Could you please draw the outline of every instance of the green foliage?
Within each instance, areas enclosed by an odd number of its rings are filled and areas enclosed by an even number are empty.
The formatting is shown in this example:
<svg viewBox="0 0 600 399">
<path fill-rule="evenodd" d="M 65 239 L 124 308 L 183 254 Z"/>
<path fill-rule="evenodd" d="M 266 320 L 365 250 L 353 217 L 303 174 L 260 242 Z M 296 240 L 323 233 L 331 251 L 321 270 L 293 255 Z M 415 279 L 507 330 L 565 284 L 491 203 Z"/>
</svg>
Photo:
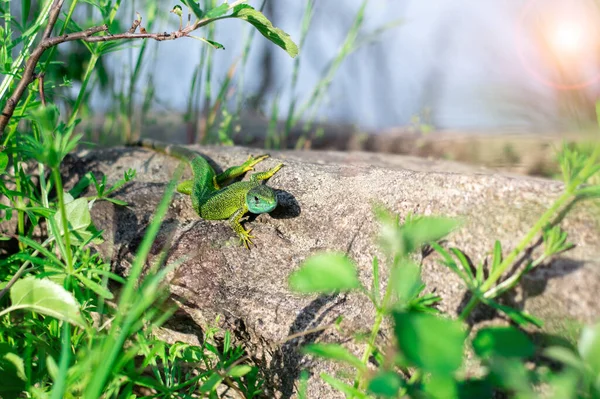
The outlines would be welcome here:
<svg viewBox="0 0 600 399">
<path fill-rule="evenodd" d="M 473 340 L 472 344 L 475 352 L 480 358 L 505 357 L 521 357 L 526 358 L 531 356 L 535 353 L 535 348 L 527 336 L 522 332 L 514 328 L 502 327 L 496 327 L 494 328 L 486 328 L 479 331 Z"/>
<path fill-rule="evenodd" d="M 396 311 L 393 315 L 395 330 L 395 335 L 402 358 L 406 360 L 407 364 L 435 374 L 444 375 L 450 375 L 458 369 L 462 363 L 463 349 L 463 343 L 465 339 L 466 333 L 462 324 L 456 321 L 441 318 L 437 316 L 417 312 L 401 313 Z M 439 337 L 444 337 L 443 341 Z"/>
<path fill-rule="evenodd" d="M 4 398 L 16 398 L 25 390 L 27 383 L 27 378 L 23 360 L 10 345 L 4 343 L 0 343 L 0 380 L 2 383 L 0 386 L 0 396 Z"/>
<path fill-rule="evenodd" d="M 339 344 L 312 344 L 304 347 L 304 353 L 347 364 L 357 370 L 354 385 L 350 385 L 334 377 L 324 374 L 322 379 L 350 397 L 369 398 L 364 390 L 383 395 L 391 391 L 397 392 L 404 383 L 399 377 L 381 373 L 371 384 L 366 379 L 367 361 L 377 351 L 376 342 L 384 318 L 392 313 L 402 334 L 397 335 L 399 345 L 404 351 L 405 363 L 441 369 L 448 368 L 452 370 L 459 366 L 462 358 L 462 343 L 465 334 L 459 323 L 440 319 L 430 313 L 437 313 L 432 307 L 440 298 L 432 294 L 422 294 L 425 287 L 421 280 L 421 268 L 409 258 L 431 240 L 439 240 L 452 231 L 457 225 L 452 219 L 429 217 L 408 217 L 404 224 L 400 224 L 397 217 L 381 207 L 375 207 L 376 215 L 381 224 L 380 243 L 386 258 L 388 284 L 382 294 L 380 284 L 380 264 L 377 258 L 373 259 L 373 278 L 369 290 L 357 278 L 356 265 L 344 255 L 337 253 L 317 254 L 305 260 L 299 269 L 290 275 L 289 284 L 292 290 L 302 293 L 354 292 L 364 295 L 370 299 L 376 310 L 376 316 L 362 358 L 357 357 Z M 439 352 L 440 346 L 449 353 L 445 359 Z M 440 332 L 450 338 L 443 341 L 438 340 Z M 418 335 L 431 328 L 429 336 Z M 392 384 L 392 388 L 388 389 L 385 382 Z"/>
<path fill-rule="evenodd" d="M 345 255 L 327 253 L 315 255 L 307 260 L 290 277 L 290 287 L 297 292 L 315 293 L 344 291 L 368 297 L 375 308 L 373 324 L 366 340 L 357 338 L 366 347 L 361 358 L 338 343 L 312 343 L 304 346 L 302 353 L 342 364 L 356 371 L 353 383 L 344 378 L 321 374 L 324 381 L 349 398 L 455 398 L 492 397 L 495 391 L 524 398 L 534 398 L 542 385 L 554 397 L 596 397 L 600 391 L 600 324 L 583 330 L 577 352 L 564 347 L 550 347 L 543 351 L 544 356 L 565 365 L 564 370 L 553 372 L 538 362 L 533 369 L 525 364 L 541 352 L 524 332 L 514 327 L 485 327 L 469 338 L 467 325 L 461 321 L 439 316 L 431 307 L 441 298 L 423 292 L 425 287 L 421 280 L 420 267 L 412 256 L 428 245 L 441 254 L 444 264 L 461 278 L 482 302 L 503 312 L 519 325 L 540 325 L 541 321 L 525 313 L 493 301 L 478 291 L 485 281 L 483 264 L 473 267 L 464 253 L 456 248 L 445 250 L 438 242 L 457 227 L 456 221 L 444 218 L 407 216 L 403 224 L 399 218 L 383 208 L 377 206 L 374 211 L 381 225 L 379 241 L 387 266 L 384 280 L 387 284 L 384 293 L 380 292 L 382 268 L 377 257 L 372 262 L 372 283 L 369 289 L 348 276 L 356 276 L 356 267 Z M 544 244 L 543 259 L 570 248 L 566 234 L 555 226 L 543 229 Z M 468 347 L 483 367 L 477 377 L 466 377 L 463 368 Z M 495 271 L 505 263 L 501 243 L 496 241 L 489 266 Z M 392 341 L 378 339 L 384 317 L 394 325 Z M 374 359 L 375 371 L 367 367 L 369 359 Z M 510 281 L 499 293 L 514 286 L 514 281 Z M 529 265 L 526 271 L 539 264 L 539 260 Z M 341 327 L 342 335 L 352 335 Z M 325 281 L 330 290 L 322 290 Z M 335 283 L 336 276 L 340 276 L 340 282 Z"/>
<path fill-rule="evenodd" d="M 313 292 L 328 293 L 343 291 L 349 291 L 360 287 L 360 282 L 357 276 L 356 268 L 352 261 L 343 254 L 335 253 L 326 253 L 317 255 L 307 259 L 299 270 L 289 276 L 289 281 L 290 287 L 295 291 L 301 293 L 309 293 Z"/>
<path fill-rule="evenodd" d="M 36 69 L 36 76 L 16 105 L 14 113 L 2 135 L 0 150 L 0 195 L 7 200 L 0 205 L 0 222 L 15 228 L 0 239 L 15 245 L 0 261 L 0 397 L 66 398 L 135 397 L 144 389 L 153 397 L 217 397 L 218 390 L 226 385 L 248 399 L 263 395 L 262 371 L 248 362 L 243 348 L 232 344 L 231 335 L 215 327 L 206 330 L 199 346 L 180 343 L 168 344 L 155 336 L 155 330 L 175 311 L 164 302 L 168 295 L 163 278 L 176 266 L 155 264 L 142 274 L 175 188 L 176 175 L 151 221 L 126 279 L 115 274 L 93 246 L 102 241 L 102 232 L 96 229 L 90 210 L 101 200 L 120 206 L 128 205 L 112 196 L 135 178 L 135 170 L 127 170 L 120 180 L 111 182 L 104 176 L 88 172 L 73 186 L 65 190 L 61 170 L 66 156 L 82 144 L 82 134 L 77 133 L 79 118 L 89 117 L 88 99 L 93 89 L 101 89 L 112 98 L 106 131 L 118 131 L 126 141 L 138 134 L 155 96 L 151 77 L 138 94 L 143 69 L 154 62 L 146 40 L 131 55 L 134 64 L 120 87 L 110 87 L 102 56 L 125 48 L 122 42 L 72 43 L 72 53 L 56 47 L 46 51 Z M 585 327 L 576 350 L 564 347 L 536 348 L 525 333 L 513 327 L 481 328 L 471 340 L 463 323 L 478 301 L 499 310 L 520 326 L 542 324 L 537 318 L 499 303 L 496 298 L 516 286 L 524 274 L 573 246 L 553 218 L 575 200 L 600 197 L 598 145 L 580 147 L 564 146 L 559 159 L 566 190 L 515 247 L 507 253 L 497 240 L 488 260 L 473 265 L 459 248 L 445 248 L 437 242 L 458 227 L 457 221 L 447 218 L 406 216 L 404 223 L 382 207 L 374 210 L 381 225 L 379 240 L 383 257 L 373 259 L 371 276 L 358 276 L 356 264 L 341 253 L 318 254 L 306 260 L 288 279 L 293 291 L 304 294 L 343 293 L 366 296 L 374 306 L 374 321 L 366 337 L 347 330 L 338 322 L 337 328 L 366 346 L 361 356 L 336 343 L 313 343 L 302 349 L 305 354 L 341 363 L 356 371 L 353 379 L 322 374 L 321 379 L 349 397 L 361 398 L 384 397 L 491 397 L 494 390 L 518 397 L 531 397 L 543 383 L 557 397 L 600 397 L 600 326 Z M 248 35 L 240 65 L 233 64 L 213 96 L 213 49 L 224 48 L 215 39 L 215 21 L 227 18 L 245 20 L 251 28 L 296 58 L 310 29 L 314 8 L 313 0 L 306 3 L 299 47 L 257 9 L 245 4 L 207 0 L 201 5 L 188 0 L 182 1 L 197 19 L 198 27 L 209 27 L 201 59 L 189 91 L 189 118 L 201 119 L 191 111 L 204 99 L 206 122 L 203 139 L 230 144 L 242 106 L 240 93 L 234 112 L 226 108 L 238 68 L 243 71 L 253 40 L 253 32 Z M 0 37 L 0 106 L 4 106 L 23 75 L 23 67 L 47 25 L 53 1 L 38 3 L 22 0 L 20 18 L 11 15 L 10 3 L 2 2 Z M 284 146 L 292 128 L 302 122 L 307 135 L 336 72 L 350 54 L 385 30 L 362 33 L 368 1 L 363 1 L 338 52 L 302 106 L 295 97 L 300 60 L 297 56 L 291 83 L 292 95 L 284 132 L 277 132 L 278 99 L 272 106 L 271 134 L 273 147 Z M 435 306 L 441 299 L 432 292 L 426 292 L 416 255 L 427 245 L 440 254 L 443 263 L 461 278 L 474 297 L 457 322 L 441 316 Z M 53 31 L 61 35 L 85 29 L 89 21 L 77 21 L 89 5 L 100 19 L 93 24 L 108 24 L 112 33 L 127 31 L 131 22 L 116 19 L 121 1 L 71 1 L 69 10 L 63 10 Z M 164 10 L 162 4 L 149 1 L 138 21 L 147 32 L 152 32 Z M 540 236 L 543 243 L 543 253 L 510 275 L 515 260 Z M 479 377 L 465 377 L 462 368 L 469 347 L 484 367 Z M 559 371 L 524 364 L 538 353 L 564 366 Z M 298 397 L 307 397 L 307 372 L 301 372 Z M 386 318 L 394 331 L 385 343 L 379 339 Z M 183 9 L 177 5 L 174 11 L 182 23 Z M 118 299 L 108 288 L 119 286 Z M 75 81 L 77 90 L 65 91 Z M 241 93 L 242 76 L 236 88 Z"/>
<path fill-rule="evenodd" d="M 287 33 L 278 28 L 275 28 L 269 20 L 259 11 L 247 4 L 240 4 L 233 9 L 232 17 L 242 19 L 248 22 L 256 28 L 263 36 L 283 49 L 292 57 L 296 57 L 298 54 L 298 47 L 292 40 Z"/>
<path fill-rule="evenodd" d="M 15 282 L 10 291 L 11 306 L 0 312 L 0 316 L 16 310 L 27 310 L 56 318 L 73 324 L 78 326 L 85 327 L 86 323 L 83 319 L 80 313 L 80 307 L 71 293 L 66 290 L 61 286 L 47 279 L 40 279 L 33 277 L 26 277 Z"/>
<path fill-rule="evenodd" d="M 114 274 L 94 246 L 102 242 L 102 232 L 96 228 L 90 211 L 100 201 L 108 201 L 118 206 L 128 205 L 112 196 L 135 178 L 135 170 L 127 170 L 121 179 L 110 181 L 104 175 L 88 172 L 73 186 L 65 190 L 61 173 L 66 157 L 82 144 L 82 134 L 78 133 L 79 115 L 87 116 L 87 101 L 93 88 L 107 88 L 109 79 L 103 67 L 102 57 L 110 52 L 123 50 L 123 42 L 72 43 L 73 52 L 69 55 L 54 47 L 47 49 L 36 67 L 36 74 L 22 97 L 17 99 L 13 115 L 2 135 L 0 150 L 0 197 L 8 199 L 0 205 L 0 223 L 10 222 L 14 228 L 0 239 L 13 242 L 16 249 L 3 255 L 0 261 L 0 397 L 69 398 L 134 397 L 143 389 L 152 393 L 152 397 L 215 397 L 223 383 L 250 399 L 262 394 L 263 377 L 260 371 L 248 362 L 244 349 L 233 344 L 230 334 L 213 327 L 206 331 L 199 346 L 176 343 L 171 345 L 155 337 L 155 330 L 175 311 L 164 304 L 168 294 L 164 276 L 176 266 L 157 264 L 141 275 L 175 189 L 176 175 L 167 187 L 165 195 L 150 224 L 126 279 Z M 39 4 L 21 0 L 22 14 L 19 22 L 10 13 L 10 4 L 2 2 L 0 37 L 0 106 L 4 107 L 24 73 L 23 66 L 46 28 L 53 1 Z M 113 33 L 127 30 L 116 18 L 121 1 L 74 2 L 58 14 L 59 20 L 50 30 L 60 35 L 86 29 L 74 17 L 86 14 L 85 7 L 94 7 L 95 25 L 107 24 Z M 139 48 L 129 78 L 121 89 L 112 92 L 111 113 L 124 125 L 113 124 L 130 140 L 136 129 L 133 97 L 147 57 L 147 40 Z M 210 8 L 205 15 L 195 2 L 185 2 L 200 19 L 199 28 L 224 17 L 246 19 L 273 41 L 284 40 L 291 49 L 292 41 L 262 16 L 249 10 L 233 17 L 234 7 L 226 3 Z M 151 32 L 159 12 L 159 4 L 150 2 L 136 21 L 140 30 Z M 80 83 L 74 97 L 60 90 L 72 81 Z M 147 113 L 153 94 L 151 89 L 144 94 L 142 113 Z M 118 301 L 109 287 L 119 287 Z M 211 38 L 204 40 L 217 48 L 219 44 Z M 177 15 L 183 15 L 181 7 L 175 10 Z M 69 59 L 67 68 L 60 64 Z"/>
<path fill-rule="evenodd" d="M 564 216 L 563 212 L 568 211 L 574 202 L 585 199 L 597 198 L 600 193 L 600 184 L 595 181 L 600 171 L 600 146 L 596 144 L 584 152 L 564 146 L 559 156 L 559 161 L 565 183 L 564 191 L 543 214 L 516 246 L 504 257 L 501 243 L 497 240 L 494 246 L 488 276 L 484 272 L 485 265 L 482 260 L 475 268 L 475 274 L 466 255 L 456 248 L 451 247 L 449 251 L 434 243 L 432 247 L 442 256 L 442 263 L 461 278 L 473 296 L 461 314 L 461 319 L 466 320 L 479 301 L 500 311 L 522 327 L 531 324 L 541 327 L 542 321 L 524 312 L 500 304 L 493 300 L 517 285 L 525 274 L 546 262 L 554 256 L 573 247 L 567 240 L 567 233 L 560 228 L 557 217 Z M 526 267 L 512 268 L 515 261 L 527 251 L 540 237 L 543 244 L 543 252 L 535 259 L 526 258 Z M 510 270 L 509 275 L 504 274 Z M 497 283 L 502 277 L 503 281 Z"/>
</svg>

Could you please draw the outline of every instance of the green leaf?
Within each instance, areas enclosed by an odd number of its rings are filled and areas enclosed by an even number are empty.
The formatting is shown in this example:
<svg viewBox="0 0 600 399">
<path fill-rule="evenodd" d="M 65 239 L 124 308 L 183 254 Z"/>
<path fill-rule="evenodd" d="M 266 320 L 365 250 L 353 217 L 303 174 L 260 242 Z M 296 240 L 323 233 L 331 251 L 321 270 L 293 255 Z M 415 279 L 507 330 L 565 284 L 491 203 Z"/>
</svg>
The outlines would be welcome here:
<svg viewBox="0 0 600 399">
<path fill-rule="evenodd" d="M 210 44 L 213 48 L 218 49 L 225 49 L 225 48 L 222 44 L 215 41 L 204 38 L 204 42 L 205 41 Z"/>
<path fill-rule="evenodd" d="M 500 304 L 492 300 L 485 298 L 479 297 L 485 304 L 489 306 L 499 310 L 505 314 L 520 326 L 523 327 L 530 325 L 528 324 L 534 325 L 541 328 L 543 326 L 543 322 L 539 319 L 529 314 L 524 311 L 520 311 L 511 307 Z"/>
<path fill-rule="evenodd" d="M 90 184 L 94 178 L 94 175 L 90 172 L 88 172 L 82 177 L 68 193 L 73 197 L 76 197 L 80 195 Z"/>
<path fill-rule="evenodd" d="M 360 281 L 358 280 L 356 266 L 345 254 L 339 253 L 322 253 L 310 257 L 304 261 L 299 270 L 292 273 L 289 277 L 288 282 L 292 290 L 301 293 L 328 293 L 344 291 L 349 291 L 360 287 Z"/>
<path fill-rule="evenodd" d="M 205 15 L 201 8 L 199 7 L 199 3 L 198 3 L 193 0 L 181 0 L 183 4 L 184 4 L 190 8 L 195 16 L 199 19 L 204 19 Z M 181 16 L 182 15 L 181 11 L 171 11 L 173 12 L 177 15 Z"/>
<path fill-rule="evenodd" d="M 65 209 L 67 214 L 67 218 L 72 239 L 72 243 L 80 245 L 91 241 L 98 244 L 103 242 L 101 234 L 92 223 L 91 215 L 89 209 L 90 206 L 86 198 L 79 198 L 65 203 Z M 64 229 L 62 223 L 62 218 L 60 212 L 55 212 L 54 217 L 61 235 L 64 235 Z"/>
<path fill-rule="evenodd" d="M 380 371 L 374 378 L 370 380 L 368 387 L 368 391 L 373 394 L 378 396 L 389 397 L 393 398 L 397 397 L 399 391 L 405 384 L 404 380 L 396 373 L 391 371 Z"/>
<path fill-rule="evenodd" d="M 219 374 L 215 372 L 208 379 L 203 385 L 199 388 L 200 392 L 211 392 L 215 390 L 219 386 L 223 379 Z"/>
<path fill-rule="evenodd" d="M 496 240 L 494 245 L 493 258 L 492 257 L 491 272 L 493 273 L 501 263 L 503 259 L 501 242 L 497 240 Z"/>
<path fill-rule="evenodd" d="M 600 197 L 600 186 L 596 185 L 594 186 L 590 186 L 578 189 L 575 194 L 579 197 L 587 199 L 591 199 L 595 198 Z"/>
<path fill-rule="evenodd" d="M 225 333 L 223 347 L 223 353 L 226 354 L 231 348 L 231 335 L 229 331 L 226 331 Z"/>
<path fill-rule="evenodd" d="M 245 20 L 254 26 L 263 36 L 283 49 L 293 58 L 298 55 L 298 48 L 289 35 L 279 28 L 275 28 L 272 24 L 261 12 L 246 4 L 242 4 L 235 7 L 231 16 L 237 18 Z"/>
<path fill-rule="evenodd" d="M 0 152 L 0 174 L 3 174 L 5 171 L 8 165 L 9 159 L 8 155 L 4 151 Z"/>
<path fill-rule="evenodd" d="M 582 331 L 578 346 L 578 350 L 581 357 L 595 375 L 600 375 L 600 323 L 597 324 L 590 326 L 585 326 Z"/>
<path fill-rule="evenodd" d="M 180 17 L 183 15 L 182 7 L 178 5 L 175 5 L 171 11 L 169 12 L 174 14 Z M 188 3 L 184 0 L 182 0 L 183 3 L 187 5 Z"/>
<path fill-rule="evenodd" d="M 207 11 L 205 15 L 204 14 L 204 18 L 210 19 L 219 17 L 224 15 L 229 9 L 229 4 L 225 1 L 224 3 L 218 6 Z"/>
<path fill-rule="evenodd" d="M 57 106 L 53 104 L 47 106 L 40 106 L 36 108 L 29 110 L 28 115 L 31 120 L 36 123 L 43 133 L 53 132 L 56 128 L 58 124 L 60 115 L 59 110 Z"/>
<path fill-rule="evenodd" d="M 544 396 L 552 399 L 575 398 L 577 397 L 578 387 L 580 383 L 580 376 L 579 374 L 571 370 L 559 374 L 555 374 L 551 375 L 549 383 L 550 387 L 550 391 L 554 394 L 551 396 Z"/>
<path fill-rule="evenodd" d="M 59 319 L 82 327 L 86 324 L 81 315 L 79 306 L 72 294 L 59 285 L 47 279 L 38 279 L 34 277 L 27 277 L 19 280 L 14 284 L 10 291 L 11 307 L 5 310 L 6 313 L 17 309 L 23 309 L 32 311 Z"/>
<path fill-rule="evenodd" d="M 553 347 L 549 347 L 543 351 L 544 356 L 580 371 L 583 371 L 585 368 L 583 361 L 579 355 L 571 350 L 564 347 L 555 346 Z"/>
<path fill-rule="evenodd" d="M 480 380 L 474 379 L 470 379 L 465 381 L 459 382 L 458 387 L 458 393 L 460 398 L 492 398 L 494 393 L 493 386 L 489 378 Z"/>
<path fill-rule="evenodd" d="M 75 274 L 75 277 L 81 281 L 83 285 L 97 294 L 101 297 L 109 300 L 114 298 L 114 295 L 106 288 L 97 283 L 90 279 L 80 274 Z"/>
<path fill-rule="evenodd" d="M 465 273 L 468 277 L 470 282 L 474 285 L 476 281 L 475 275 L 473 273 L 471 267 L 471 265 L 467 257 L 462 251 L 457 248 L 451 248 L 451 251 L 459 261 L 460 264 Z"/>
<path fill-rule="evenodd" d="M 308 384 L 309 374 L 307 370 L 302 370 L 300 374 L 299 382 L 298 387 L 298 399 L 308 399 Z"/>
<path fill-rule="evenodd" d="M 422 284 L 420 266 L 415 263 L 407 260 L 405 263 L 394 267 L 391 274 L 391 282 L 394 291 L 398 298 L 399 304 L 405 305 L 418 296 L 421 291 Z"/>
<path fill-rule="evenodd" d="M 9 345 L 5 343 L 0 343 L 0 397 L 7 399 L 9 399 L 21 397 L 21 393 L 26 389 L 26 377 L 23 359 L 17 355 L 17 351 Z"/>
<path fill-rule="evenodd" d="M 351 353 L 345 348 L 338 344 L 330 344 L 317 343 L 313 344 L 308 344 L 301 349 L 303 353 L 312 355 L 327 359 L 333 360 L 348 364 L 360 370 L 364 369 L 365 366 L 360 359 Z"/>
<path fill-rule="evenodd" d="M 79 198 L 65 204 L 67 219 L 69 225 L 69 229 L 73 231 L 84 231 L 91 223 L 91 216 L 88 205 L 88 200 L 85 198 Z M 61 235 L 64 234 L 65 230 L 62 221 L 61 213 L 57 211 L 54 217 Z"/>
<path fill-rule="evenodd" d="M 225 47 L 221 44 L 215 41 L 207 39 L 207 38 L 189 35 L 189 37 L 193 38 L 208 44 L 214 48 L 217 49 L 225 49 Z"/>
<path fill-rule="evenodd" d="M 456 220 L 448 218 L 438 217 L 421 217 L 413 218 L 400 226 L 398 222 L 398 217 L 382 207 L 376 206 L 374 210 L 377 218 L 381 224 L 380 243 L 384 251 L 391 257 L 400 256 L 404 257 L 420 249 L 423 245 L 440 240 L 456 228 L 458 224 Z"/>
<path fill-rule="evenodd" d="M 449 252 L 445 249 L 435 242 L 433 242 L 429 245 L 445 259 L 439 263 L 447 267 L 461 278 L 465 283 L 469 284 L 469 280 L 467 276 L 463 272 L 463 271 L 458 268 L 458 266 Z"/>
<path fill-rule="evenodd" d="M 487 367 L 493 376 L 493 380 L 496 386 L 499 386 L 507 390 L 515 391 L 514 398 L 536 398 L 532 391 L 529 379 L 529 372 L 522 361 L 519 359 L 497 357 L 487 364 Z"/>
<path fill-rule="evenodd" d="M 456 381 L 452 376 L 446 375 L 433 374 L 427 379 L 423 385 L 423 389 L 426 394 L 426 397 L 431 398 L 458 399 L 458 386 Z"/>
<path fill-rule="evenodd" d="M 47 356 L 46 359 L 46 367 L 48 371 L 48 373 L 52 380 L 56 382 L 58 380 L 59 376 L 59 367 L 58 365 L 52 356 Z"/>
<path fill-rule="evenodd" d="M 105 200 L 106 200 L 117 205 L 122 206 L 127 206 L 128 204 L 127 202 L 119 199 L 113 198 L 105 198 Z"/>
<path fill-rule="evenodd" d="M 434 316 L 430 314 L 412 312 L 408 313 L 394 312 L 393 316 L 395 324 L 394 329 L 400 351 L 410 363 L 428 372 L 443 374 L 450 374 L 459 368 L 462 362 L 463 352 L 463 346 L 466 334 L 463 325 L 459 322 Z"/>
<path fill-rule="evenodd" d="M 252 371 L 252 367 L 248 365 L 237 365 L 232 368 L 228 371 L 227 375 L 234 378 L 238 377 L 242 377 Z"/>
<path fill-rule="evenodd" d="M 333 387 L 337 390 L 343 393 L 347 396 L 362 399 L 369 399 L 369 397 L 364 393 L 350 385 L 325 373 L 321 373 L 320 375 L 322 379 Z"/>
<path fill-rule="evenodd" d="M 535 346 L 523 332 L 512 327 L 491 327 L 480 330 L 472 341 L 472 345 L 476 354 L 481 358 L 502 357 L 506 357 L 527 358 L 532 356 L 535 352 Z"/>
</svg>

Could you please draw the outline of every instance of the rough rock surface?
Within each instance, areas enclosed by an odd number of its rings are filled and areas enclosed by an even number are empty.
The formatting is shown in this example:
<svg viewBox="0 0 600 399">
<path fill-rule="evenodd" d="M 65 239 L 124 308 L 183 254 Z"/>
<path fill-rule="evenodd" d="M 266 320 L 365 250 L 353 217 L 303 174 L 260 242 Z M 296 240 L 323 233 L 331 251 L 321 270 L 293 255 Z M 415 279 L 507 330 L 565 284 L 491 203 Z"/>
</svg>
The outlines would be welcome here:
<svg viewBox="0 0 600 399">
<path fill-rule="evenodd" d="M 196 217 L 186 196 L 176 194 L 153 250 L 155 257 L 166 243 L 170 245 L 169 261 L 185 260 L 171 277 L 172 297 L 183 305 L 169 325 L 173 340 L 198 341 L 197 333 L 220 314 L 222 326 L 231 329 L 269 373 L 273 397 L 289 398 L 295 395 L 297 378 L 302 368 L 310 368 L 309 398 L 342 398 L 317 378 L 320 372 L 340 370 L 330 363 L 317 362 L 299 354 L 297 348 L 306 342 L 340 340 L 334 331 L 314 333 L 286 342 L 286 337 L 330 323 L 343 314 L 347 329 L 361 331 L 372 324 L 373 310 L 367 301 L 358 295 L 305 297 L 292 294 L 287 288 L 287 276 L 310 254 L 329 249 L 345 251 L 359 264 L 361 280 L 370 285 L 372 257 L 379 253 L 375 241 L 377 226 L 370 209 L 375 200 L 403 216 L 410 212 L 418 214 L 456 216 L 464 219 L 464 226 L 449 237 L 448 244 L 463 249 L 475 263 L 490 253 L 495 238 L 501 240 L 504 248 L 512 248 L 560 192 L 563 184 L 547 180 L 494 174 L 451 162 L 428 162 L 417 158 L 361 153 L 307 152 L 284 151 L 272 154 L 273 158 L 258 165 L 260 171 L 281 161 L 287 165 L 268 182 L 279 190 L 280 206 L 270 215 L 261 215 L 246 225 L 253 228 L 256 246 L 249 251 L 241 246 L 226 222 L 201 220 Z M 600 234 L 597 211 L 589 204 L 578 204 L 562 223 L 576 247 L 548 265 L 541 267 L 526 277 L 516 296 L 507 299 L 546 321 L 545 332 L 563 334 L 571 330 L 573 325 L 595 321 L 600 313 L 596 295 L 600 288 Z M 102 251 L 111 258 L 115 269 L 124 273 L 171 176 L 179 162 L 173 158 L 137 148 L 122 148 L 82 153 L 69 164 L 72 181 L 87 171 L 105 173 L 111 182 L 121 177 L 126 168 L 136 168 L 137 178 L 117 193 L 116 197 L 129 202 L 130 207 L 119 207 L 107 202 L 96 203 L 92 212 L 96 224 L 106 232 Z M 457 277 L 437 263 L 437 255 L 428 255 L 423 260 L 423 276 L 428 292 L 435 290 L 443 299 L 439 308 L 454 315 L 464 301 L 465 291 Z M 241 163 L 251 153 L 257 155 L 259 151 L 242 148 L 197 147 L 199 151 L 223 168 Z"/>
</svg>

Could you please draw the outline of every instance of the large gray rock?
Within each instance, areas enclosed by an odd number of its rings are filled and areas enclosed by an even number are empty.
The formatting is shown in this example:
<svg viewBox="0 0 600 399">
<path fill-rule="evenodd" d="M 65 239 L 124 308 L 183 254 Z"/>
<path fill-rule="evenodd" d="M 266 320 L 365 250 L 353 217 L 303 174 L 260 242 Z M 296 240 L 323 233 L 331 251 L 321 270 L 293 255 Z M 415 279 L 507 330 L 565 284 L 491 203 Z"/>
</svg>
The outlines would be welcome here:
<svg viewBox="0 0 600 399">
<path fill-rule="evenodd" d="M 448 238 L 448 245 L 459 247 L 476 263 L 485 258 L 498 238 L 505 248 L 512 248 L 562 190 L 562 183 L 541 179 L 500 175 L 450 162 L 429 162 L 416 158 L 359 153 L 307 152 L 284 151 L 257 166 L 259 171 L 283 161 L 286 166 L 269 181 L 270 185 L 281 190 L 279 207 L 270 215 L 261 215 L 246 225 L 253 228 L 255 246 L 249 251 L 241 246 L 225 221 L 203 221 L 194 214 L 188 196 L 176 195 L 152 252 L 151 262 L 165 245 L 170 246 L 168 262 L 184 260 L 171 277 L 172 298 L 181 304 L 181 309 L 170 322 L 171 338 L 197 342 L 197 332 L 220 315 L 222 326 L 233 331 L 269 374 L 271 395 L 286 398 L 294 396 L 296 380 L 301 368 L 309 368 L 313 375 L 309 382 L 309 398 L 341 397 L 318 379 L 319 372 L 338 370 L 328 363 L 316 362 L 299 354 L 297 348 L 306 342 L 344 340 L 331 330 L 313 333 L 284 343 L 286 337 L 325 325 L 343 314 L 347 331 L 364 331 L 372 325 L 374 310 L 363 297 L 356 295 L 302 297 L 289 292 L 286 278 L 308 256 L 322 250 L 341 250 L 357 261 L 364 284 L 371 284 L 371 259 L 379 253 L 376 243 L 377 226 L 371 210 L 374 202 L 382 203 L 402 216 L 408 214 L 457 216 L 464 219 L 464 226 Z M 582 323 L 591 323 L 598 318 L 597 294 L 600 290 L 600 234 L 597 209 L 588 204 L 577 204 L 562 223 L 576 247 L 548 265 L 541 267 L 527 276 L 510 302 L 545 320 L 545 333 L 565 335 Z M 129 207 L 119 207 L 105 201 L 94 205 L 93 216 L 96 224 L 106 232 L 102 251 L 112 260 L 114 268 L 124 274 L 178 161 L 167 156 L 138 148 L 121 148 L 83 153 L 69 165 L 72 178 L 87 171 L 102 172 L 113 182 L 128 168 L 137 169 L 138 176 L 115 196 L 130 203 Z M 458 278 L 437 263 L 438 257 L 434 254 L 423 258 L 423 276 L 428 292 L 435 290 L 443 299 L 439 307 L 453 316 L 464 301 L 465 290 Z M 251 153 L 257 155 L 260 151 L 243 148 L 197 147 L 223 168 L 241 163 Z M 357 353 L 362 348 L 349 345 Z M 474 314 L 485 318 L 485 311 Z"/>
</svg>

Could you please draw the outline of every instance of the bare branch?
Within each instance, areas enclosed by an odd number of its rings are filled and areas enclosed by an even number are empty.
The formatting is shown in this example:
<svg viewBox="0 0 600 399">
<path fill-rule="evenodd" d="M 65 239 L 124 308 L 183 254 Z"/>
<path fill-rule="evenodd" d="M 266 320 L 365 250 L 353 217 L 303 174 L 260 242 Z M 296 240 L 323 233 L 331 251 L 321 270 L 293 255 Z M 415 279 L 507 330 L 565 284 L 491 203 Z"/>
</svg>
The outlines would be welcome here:
<svg viewBox="0 0 600 399">
<path fill-rule="evenodd" d="M 44 40 L 50 37 L 52 30 L 58 19 L 64 0 L 54 0 L 50 10 L 48 24 L 45 29 L 42 38 Z"/>
<path fill-rule="evenodd" d="M 31 54 L 25 65 L 23 76 L 10 98 L 8 99 L 0 117 L 0 133 L 3 133 L 9 121 L 12 116 L 17 105 L 24 93 L 27 87 L 34 79 L 35 67 L 39 61 L 43 53 L 46 49 L 43 46 L 50 36 L 53 28 L 59 16 L 64 0 L 54 0 L 50 11 L 48 23 L 44 31 L 41 42 Z"/>
<path fill-rule="evenodd" d="M 44 85 L 44 74 L 40 74 L 38 77 L 38 83 L 39 87 L 38 89 L 40 94 L 40 98 L 43 106 L 45 107 L 47 105 L 45 96 Z"/>
<path fill-rule="evenodd" d="M 0 133 L 2 135 L 26 89 L 35 79 L 35 69 L 40 59 L 45 51 L 61 43 L 78 40 L 93 43 L 121 40 L 146 39 L 153 39 L 158 41 L 173 40 L 188 36 L 192 32 L 203 26 L 221 19 L 229 18 L 229 16 L 224 16 L 213 18 L 205 18 L 197 20 L 194 24 L 170 33 L 134 33 L 141 22 L 141 18 L 134 21 L 131 28 L 125 33 L 111 35 L 108 31 L 108 25 L 103 25 L 89 28 L 83 31 L 50 37 L 52 30 L 58 19 L 64 0 L 54 0 L 50 11 L 48 23 L 43 33 L 42 40 L 32 52 L 26 62 L 22 78 L 6 103 L 0 117 Z M 238 0 L 230 4 L 230 9 L 248 0 Z M 105 31 L 108 35 L 98 36 L 92 35 Z"/>
<path fill-rule="evenodd" d="M 22 97 L 29 84 L 35 80 L 35 68 L 44 52 L 48 49 L 60 43 L 72 40 L 76 40 L 87 37 L 99 32 L 108 30 L 108 26 L 104 25 L 103 26 L 90 28 L 84 31 L 66 35 L 51 38 L 47 38 L 41 41 L 37 47 L 33 51 L 25 63 L 25 67 L 22 78 L 19 82 L 13 93 L 7 101 L 0 117 L 0 132 L 3 133 L 18 103 Z M 51 14 L 48 27 L 53 19 L 53 13 L 61 10 L 53 8 Z M 52 7 L 55 7 L 58 3 L 62 4 L 62 0 L 56 0 Z M 54 23 L 57 21 L 54 18 Z M 45 34 L 48 28 L 46 28 Z"/>
</svg>

